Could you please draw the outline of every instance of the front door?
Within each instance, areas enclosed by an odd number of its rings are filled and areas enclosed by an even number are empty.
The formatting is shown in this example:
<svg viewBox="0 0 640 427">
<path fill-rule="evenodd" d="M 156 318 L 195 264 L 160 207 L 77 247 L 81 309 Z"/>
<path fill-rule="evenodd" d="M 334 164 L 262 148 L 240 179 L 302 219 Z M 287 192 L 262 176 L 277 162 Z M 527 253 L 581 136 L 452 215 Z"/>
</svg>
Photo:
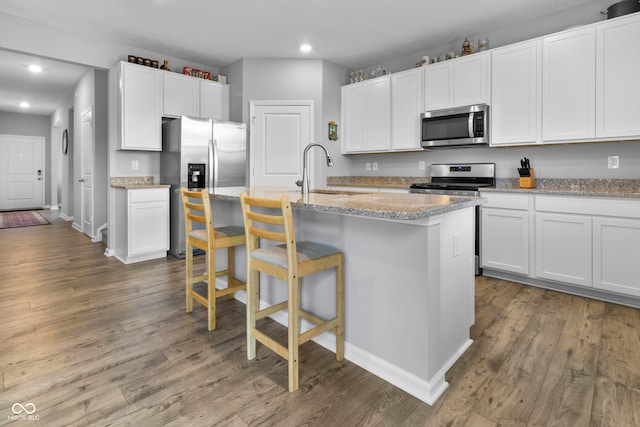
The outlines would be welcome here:
<svg viewBox="0 0 640 427">
<path fill-rule="evenodd" d="M 82 218 L 82 232 L 88 236 L 93 238 L 93 168 L 94 163 L 93 158 L 93 148 L 94 144 L 92 114 L 91 109 L 82 114 L 81 121 L 81 196 Z"/>
<path fill-rule="evenodd" d="M 0 210 L 43 209 L 44 178 L 44 137 L 32 136 L 0 135 Z"/>
<path fill-rule="evenodd" d="M 250 101 L 250 167 L 249 186 L 294 186 L 296 181 L 302 178 L 302 154 L 306 145 L 313 141 L 313 101 Z"/>
</svg>

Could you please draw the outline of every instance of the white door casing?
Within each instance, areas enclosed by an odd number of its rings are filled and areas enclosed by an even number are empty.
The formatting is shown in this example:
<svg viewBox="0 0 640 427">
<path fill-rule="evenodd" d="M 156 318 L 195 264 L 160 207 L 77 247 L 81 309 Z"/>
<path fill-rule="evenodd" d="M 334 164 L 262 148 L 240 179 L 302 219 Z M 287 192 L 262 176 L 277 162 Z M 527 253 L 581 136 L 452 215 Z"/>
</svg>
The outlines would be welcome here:
<svg viewBox="0 0 640 427">
<path fill-rule="evenodd" d="M 313 141 L 314 131 L 313 127 L 314 107 L 313 101 L 250 101 L 250 145 L 249 186 L 285 186 L 290 187 L 295 185 L 295 181 L 302 178 L 302 155 L 305 147 Z M 313 157 L 310 157 L 308 165 L 313 165 Z M 313 175 L 311 175 L 312 183 L 313 188 Z"/>
<path fill-rule="evenodd" d="M 94 139 L 93 126 L 92 108 L 82 113 L 81 120 L 81 179 L 78 180 L 81 184 L 81 204 L 82 232 L 93 239 L 93 150 Z"/>
<path fill-rule="evenodd" d="M 0 210 L 43 209 L 44 189 L 44 137 L 36 136 L 0 135 Z"/>
</svg>

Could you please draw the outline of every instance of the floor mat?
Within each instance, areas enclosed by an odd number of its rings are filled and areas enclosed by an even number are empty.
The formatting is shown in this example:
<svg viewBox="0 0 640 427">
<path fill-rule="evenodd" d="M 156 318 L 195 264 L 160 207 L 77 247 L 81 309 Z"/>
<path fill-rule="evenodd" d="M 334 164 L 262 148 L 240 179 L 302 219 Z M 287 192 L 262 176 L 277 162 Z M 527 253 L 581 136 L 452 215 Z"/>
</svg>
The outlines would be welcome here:
<svg viewBox="0 0 640 427">
<path fill-rule="evenodd" d="M 42 214 L 36 211 L 19 211 L 17 212 L 6 212 L 0 213 L 0 229 L 6 228 L 23 227 L 51 224 Z"/>
</svg>

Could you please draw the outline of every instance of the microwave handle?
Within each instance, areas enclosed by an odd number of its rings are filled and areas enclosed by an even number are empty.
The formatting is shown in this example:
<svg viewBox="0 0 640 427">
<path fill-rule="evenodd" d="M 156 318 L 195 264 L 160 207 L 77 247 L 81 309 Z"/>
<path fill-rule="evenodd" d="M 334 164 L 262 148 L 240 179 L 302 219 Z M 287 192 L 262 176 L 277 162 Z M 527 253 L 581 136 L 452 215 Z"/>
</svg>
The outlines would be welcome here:
<svg viewBox="0 0 640 427">
<path fill-rule="evenodd" d="M 468 133 L 470 138 L 474 138 L 474 114 L 472 111 L 470 114 L 469 112 L 468 123 Z"/>
</svg>

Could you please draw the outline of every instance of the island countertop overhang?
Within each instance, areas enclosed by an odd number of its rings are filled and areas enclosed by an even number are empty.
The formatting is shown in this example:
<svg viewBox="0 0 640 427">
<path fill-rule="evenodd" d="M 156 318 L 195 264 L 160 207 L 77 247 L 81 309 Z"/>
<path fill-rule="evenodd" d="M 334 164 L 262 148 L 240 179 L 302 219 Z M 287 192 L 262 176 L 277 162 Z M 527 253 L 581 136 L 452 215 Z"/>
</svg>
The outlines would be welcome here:
<svg viewBox="0 0 640 427">
<path fill-rule="evenodd" d="M 319 192 L 310 192 L 306 198 L 301 194 L 300 189 L 293 187 L 276 187 L 256 186 L 254 187 L 220 187 L 207 189 L 213 198 L 232 200 L 238 200 L 242 192 L 247 192 L 250 196 L 264 198 L 279 198 L 284 194 L 288 195 L 294 209 L 391 220 L 414 220 L 447 213 L 461 209 L 478 206 L 485 203 L 487 199 L 480 197 L 466 197 L 439 195 L 390 193 L 382 192 L 351 191 L 345 192 L 326 190 L 316 190 Z"/>
</svg>

